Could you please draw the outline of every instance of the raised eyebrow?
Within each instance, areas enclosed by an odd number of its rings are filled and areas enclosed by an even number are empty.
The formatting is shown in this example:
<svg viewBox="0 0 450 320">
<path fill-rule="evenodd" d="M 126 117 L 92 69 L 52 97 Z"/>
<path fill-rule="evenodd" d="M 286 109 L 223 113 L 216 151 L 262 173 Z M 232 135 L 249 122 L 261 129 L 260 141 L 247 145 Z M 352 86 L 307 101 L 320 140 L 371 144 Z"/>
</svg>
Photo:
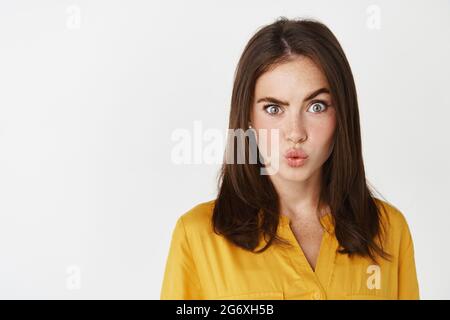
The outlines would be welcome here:
<svg viewBox="0 0 450 320">
<path fill-rule="evenodd" d="M 323 88 L 318 89 L 313 92 L 304 99 L 303 102 L 305 102 L 312 99 L 318 95 L 323 93 L 330 94 L 330 90 L 327 88 L 323 87 Z"/>
<path fill-rule="evenodd" d="M 265 98 L 260 98 L 257 102 L 257 103 L 264 102 L 274 103 L 280 105 L 289 106 L 289 103 L 278 99 L 273 97 L 263 97 Z"/>
<path fill-rule="evenodd" d="M 280 105 L 289 106 L 289 102 L 283 101 L 273 97 L 265 97 L 257 100 L 257 103 L 264 102 L 274 103 Z M 303 101 L 304 102 L 305 102 L 312 99 L 318 95 L 324 93 L 330 94 L 330 93 L 329 89 L 324 87 L 325 88 L 321 88 L 314 91 L 306 97 Z"/>
</svg>

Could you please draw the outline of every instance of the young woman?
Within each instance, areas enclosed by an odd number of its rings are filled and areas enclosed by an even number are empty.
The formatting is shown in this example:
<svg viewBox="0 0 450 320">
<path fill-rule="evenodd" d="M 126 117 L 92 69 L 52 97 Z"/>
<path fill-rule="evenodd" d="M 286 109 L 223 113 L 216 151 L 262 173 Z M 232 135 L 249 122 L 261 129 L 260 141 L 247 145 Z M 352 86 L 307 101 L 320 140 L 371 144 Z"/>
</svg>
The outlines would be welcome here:
<svg viewBox="0 0 450 320">
<path fill-rule="evenodd" d="M 403 214 L 394 206 L 374 197 L 367 184 L 363 161 L 357 95 L 350 66 L 338 41 L 326 26 L 314 20 L 292 20 L 282 18 L 260 29 L 249 41 L 241 57 L 236 71 L 231 103 L 229 129 L 251 132 L 244 137 L 245 162 L 225 161 L 221 170 L 218 198 L 197 205 L 179 218 L 173 232 L 161 293 L 161 299 L 419 299 L 419 292 L 411 233 Z M 252 141 L 257 141 L 258 162 L 248 161 Z M 227 156 L 236 150 L 234 136 L 226 151 Z"/>
</svg>

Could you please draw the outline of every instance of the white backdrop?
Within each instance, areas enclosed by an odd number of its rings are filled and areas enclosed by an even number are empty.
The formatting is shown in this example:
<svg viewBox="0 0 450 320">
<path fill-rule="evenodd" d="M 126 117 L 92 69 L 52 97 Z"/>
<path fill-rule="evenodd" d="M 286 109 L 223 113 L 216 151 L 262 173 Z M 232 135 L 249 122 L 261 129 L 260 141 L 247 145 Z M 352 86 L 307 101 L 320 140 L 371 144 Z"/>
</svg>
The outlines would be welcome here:
<svg viewBox="0 0 450 320">
<path fill-rule="evenodd" d="M 218 163 L 176 164 L 171 154 L 175 144 L 172 134 L 183 128 L 194 135 L 195 125 L 200 123 L 203 129 L 226 130 L 234 69 L 245 44 L 258 28 L 281 16 L 316 18 L 328 25 L 341 42 L 354 72 L 359 98 L 365 164 L 369 182 L 406 215 L 414 240 L 421 297 L 425 299 L 450 299 L 449 201 L 450 159 L 450 93 L 450 2 L 446 0 L 424 1 L 175 1 L 47 0 L 5 1 L 0 4 L 0 298 L 46 298 L 68 299 L 91 298 L 158 299 L 172 230 L 178 217 L 198 203 L 215 198 Z"/>
</svg>

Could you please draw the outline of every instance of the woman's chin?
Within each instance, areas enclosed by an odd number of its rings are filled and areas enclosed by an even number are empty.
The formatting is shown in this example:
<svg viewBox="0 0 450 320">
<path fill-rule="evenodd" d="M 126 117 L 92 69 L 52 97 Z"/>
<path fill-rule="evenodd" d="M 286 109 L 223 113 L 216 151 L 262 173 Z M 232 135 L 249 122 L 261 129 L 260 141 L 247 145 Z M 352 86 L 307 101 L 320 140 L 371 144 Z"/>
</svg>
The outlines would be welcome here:
<svg viewBox="0 0 450 320">
<path fill-rule="evenodd" d="M 302 173 L 281 173 L 280 176 L 281 177 L 285 180 L 299 182 L 305 181 L 309 178 L 308 177 L 306 174 Z"/>
<path fill-rule="evenodd" d="M 309 170 L 306 170 L 306 168 L 293 168 L 289 166 L 281 166 L 278 171 L 277 175 L 284 180 L 295 181 L 299 182 L 307 180 L 310 174 L 309 175 Z"/>
<path fill-rule="evenodd" d="M 269 175 L 276 175 L 284 180 L 295 181 L 299 182 L 304 181 L 308 179 L 310 175 L 310 171 L 308 170 L 308 166 L 306 163 L 290 165 L 287 161 L 282 161 L 278 167 L 274 167 L 271 163 L 267 167 L 267 171 Z"/>
</svg>

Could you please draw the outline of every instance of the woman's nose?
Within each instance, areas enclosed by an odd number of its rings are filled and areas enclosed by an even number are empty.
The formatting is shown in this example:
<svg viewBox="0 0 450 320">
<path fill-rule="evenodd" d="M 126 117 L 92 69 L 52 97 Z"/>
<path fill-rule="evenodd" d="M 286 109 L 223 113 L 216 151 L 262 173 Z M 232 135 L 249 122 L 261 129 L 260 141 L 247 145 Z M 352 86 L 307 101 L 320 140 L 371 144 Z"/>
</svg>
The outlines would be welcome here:
<svg viewBox="0 0 450 320">
<path fill-rule="evenodd" d="M 295 144 L 300 142 L 306 140 L 307 135 L 306 132 L 304 125 L 301 118 L 296 116 L 294 120 L 293 118 L 289 123 L 286 129 L 286 139 L 294 143 Z"/>
</svg>

